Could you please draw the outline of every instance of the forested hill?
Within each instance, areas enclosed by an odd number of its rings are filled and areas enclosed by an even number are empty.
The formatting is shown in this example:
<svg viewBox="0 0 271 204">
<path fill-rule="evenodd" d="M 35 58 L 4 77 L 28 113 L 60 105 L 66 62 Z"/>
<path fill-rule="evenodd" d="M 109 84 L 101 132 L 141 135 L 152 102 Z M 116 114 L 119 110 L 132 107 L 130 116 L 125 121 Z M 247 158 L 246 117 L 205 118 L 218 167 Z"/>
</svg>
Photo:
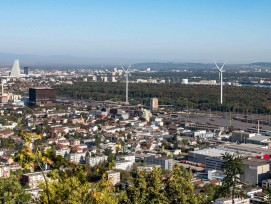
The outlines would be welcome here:
<svg viewBox="0 0 271 204">
<path fill-rule="evenodd" d="M 168 84 L 137 84 L 129 84 L 129 97 L 130 103 L 138 104 L 139 103 L 149 105 L 149 102 L 152 97 L 157 97 L 159 100 L 159 104 L 168 105 L 174 105 L 184 109 L 189 108 L 207 109 L 229 111 L 240 111 L 238 112 L 246 111 L 258 113 L 269 113 L 271 110 L 271 89 L 267 88 L 246 87 L 224 86 L 224 102 L 222 106 L 220 103 L 220 86 L 194 85 Z M 121 101 L 125 101 L 125 84 L 123 83 L 84 82 L 78 82 L 71 85 L 64 84 L 55 86 L 57 92 L 57 96 L 61 97 L 77 99 L 108 100 Z"/>
</svg>

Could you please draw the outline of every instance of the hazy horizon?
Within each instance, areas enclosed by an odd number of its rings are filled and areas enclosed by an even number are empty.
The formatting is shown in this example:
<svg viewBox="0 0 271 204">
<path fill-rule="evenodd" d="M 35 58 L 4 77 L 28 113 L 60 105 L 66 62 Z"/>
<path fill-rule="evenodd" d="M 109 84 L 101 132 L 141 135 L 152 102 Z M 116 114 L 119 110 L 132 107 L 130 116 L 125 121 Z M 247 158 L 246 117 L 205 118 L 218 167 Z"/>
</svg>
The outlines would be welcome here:
<svg viewBox="0 0 271 204">
<path fill-rule="evenodd" d="M 269 24 L 271 1 L 265 0 L 260 1 L 246 0 L 226 0 L 222 1 L 212 0 L 195 0 L 185 1 L 171 0 L 167 1 L 153 0 L 146 1 L 142 0 L 133 1 L 119 0 L 114 1 L 104 0 L 52 1 L 54 0 L 40 1 L 31 0 L 25 1 L 12 0 L 0 2 L 1 11 L 0 16 L 0 28 L 1 52 L 0 65 L 10 60 L 9 55 L 21 57 L 31 64 L 48 62 L 49 63 L 71 63 L 94 64 L 128 64 L 143 62 L 195 62 L 212 63 L 213 57 L 218 61 L 225 61 L 229 63 L 240 64 L 255 62 L 271 62 L 271 28 Z"/>
<path fill-rule="evenodd" d="M 94 58 L 86 58 L 73 56 L 63 55 L 36 55 L 18 54 L 4 53 L 0 53 L 0 68 L 7 67 L 12 67 L 14 60 L 17 59 L 20 61 L 20 67 L 26 66 L 35 67 L 56 67 L 58 66 L 63 67 L 86 68 L 89 66 L 119 66 L 123 65 L 126 66 L 136 64 L 146 64 L 159 63 L 188 64 L 199 64 L 212 65 L 214 64 L 213 59 L 206 61 L 180 61 L 176 60 L 142 59 L 126 59 L 116 58 L 112 59 Z M 230 63 L 226 62 L 226 66 L 229 65 L 247 65 L 255 63 L 266 63 L 271 64 L 271 62 L 265 61 L 252 61 L 245 63 Z M 225 61 L 217 61 L 217 63 L 222 63 Z"/>
</svg>

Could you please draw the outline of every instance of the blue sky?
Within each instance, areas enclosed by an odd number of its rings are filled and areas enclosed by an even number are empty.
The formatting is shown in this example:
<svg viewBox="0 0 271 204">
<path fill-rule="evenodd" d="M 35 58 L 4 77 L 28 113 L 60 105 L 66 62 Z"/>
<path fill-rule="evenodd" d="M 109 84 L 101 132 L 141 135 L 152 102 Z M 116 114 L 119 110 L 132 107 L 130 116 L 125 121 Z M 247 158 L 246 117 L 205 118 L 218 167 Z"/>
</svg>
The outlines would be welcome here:
<svg viewBox="0 0 271 204">
<path fill-rule="evenodd" d="M 161 0 L 38 0 L 1 0 L 0 5 L 0 52 L 11 53 L 46 55 L 67 55 L 91 58 L 113 58 L 142 59 L 146 61 L 212 62 L 213 57 L 219 60 L 225 60 L 230 63 L 237 63 L 261 61 L 271 61 L 271 0 Z"/>
</svg>

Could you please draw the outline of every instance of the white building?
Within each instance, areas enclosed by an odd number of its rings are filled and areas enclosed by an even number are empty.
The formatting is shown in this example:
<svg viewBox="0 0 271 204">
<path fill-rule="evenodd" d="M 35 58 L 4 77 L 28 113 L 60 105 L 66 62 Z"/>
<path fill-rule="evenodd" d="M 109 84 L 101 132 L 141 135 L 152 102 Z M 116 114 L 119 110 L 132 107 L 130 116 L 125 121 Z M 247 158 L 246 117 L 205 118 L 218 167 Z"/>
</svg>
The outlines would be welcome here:
<svg viewBox="0 0 271 204">
<path fill-rule="evenodd" d="M 115 165 L 115 169 L 126 170 L 130 170 L 132 168 L 133 164 L 133 162 L 129 161 L 116 161 Z"/>
<path fill-rule="evenodd" d="M 216 199 L 214 203 L 215 204 L 231 204 L 233 203 L 231 198 L 218 198 L 220 199 Z M 235 198 L 234 200 L 234 204 L 250 204 L 250 199 L 244 198 L 246 199 L 240 198 Z"/>
<path fill-rule="evenodd" d="M 1 165 L 0 166 L 0 178 L 9 178 L 10 176 L 10 167 L 9 166 Z"/>
<path fill-rule="evenodd" d="M 109 156 L 96 156 L 94 157 L 88 157 L 84 158 L 86 159 L 86 164 L 92 167 L 100 163 L 105 162 L 107 161 L 108 157 Z"/>
<path fill-rule="evenodd" d="M 266 189 L 270 189 L 271 185 L 271 179 L 266 179 L 268 180 L 263 180 L 262 183 L 262 188 Z"/>
<path fill-rule="evenodd" d="M 117 155 L 116 158 L 118 160 L 122 160 L 129 161 L 133 163 L 135 163 L 135 155 L 131 154 L 129 155 Z"/>
<path fill-rule="evenodd" d="M 37 188 L 39 184 L 40 183 L 38 182 L 45 181 L 43 176 L 42 172 L 35 172 L 31 173 L 27 173 L 22 175 L 22 181 L 24 184 L 28 184 L 30 188 Z M 48 171 L 44 171 L 45 177 L 50 171 L 49 169 Z"/>
<path fill-rule="evenodd" d="M 188 84 L 188 79 L 182 79 L 182 84 Z"/>
<path fill-rule="evenodd" d="M 120 172 L 111 170 L 106 172 L 108 177 L 108 180 L 111 180 L 112 184 L 115 185 L 120 182 Z"/>
<path fill-rule="evenodd" d="M 82 153 L 72 153 L 68 154 L 68 160 L 71 162 L 78 163 L 76 164 L 84 163 L 85 159 L 85 154 L 84 152 Z"/>
<path fill-rule="evenodd" d="M 17 58 L 14 62 L 13 66 L 11 70 L 10 77 L 20 77 L 21 73 L 20 72 L 19 60 Z"/>
<path fill-rule="evenodd" d="M 70 148 L 63 148 L 59 149 L 55 149 L 54 152 L 56 156 L 61 155 L 59 156 L 65 157 L 69 154 L 70 150 Z"/>
<path fill-rule="evenodd" d="M 151 164 L 143 166 L 139 166 L 138 165 L 137 170 L 142 171 L 150 172 L 151 171 L 155 168 L 161 168 L 161 165 L 155 164 Z"/>
</svg>

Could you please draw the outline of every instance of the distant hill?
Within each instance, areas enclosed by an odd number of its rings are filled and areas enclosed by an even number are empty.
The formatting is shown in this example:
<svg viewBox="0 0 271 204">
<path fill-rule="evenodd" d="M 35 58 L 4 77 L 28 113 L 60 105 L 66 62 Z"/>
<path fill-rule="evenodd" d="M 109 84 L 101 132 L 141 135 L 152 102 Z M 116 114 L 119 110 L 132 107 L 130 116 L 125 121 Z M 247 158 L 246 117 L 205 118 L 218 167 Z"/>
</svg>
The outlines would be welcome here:
<svg viewBox="0 0 271 204">
<path fill-rule="evenodd" d="M 196 69 L 203 68 L 201 69 L 211 68 L 215 66 L 213 64 L 195 63 L 174 63 L 170 62 L 164 63 L 157 62 L 153 62 L 151 63 L 139 63 L 132 65 L 135 67 L 133 68 L 142 69 L 151 68 L 157 70 L 166 70 L 183 69 Z"/>
<path fill-rule="evenodd" d="M 73 68 L 92 68 L 96 69 L 105 67 L 107 68 L 119 66 L 120 68 L 120 64 L 128 65 L 133 63 L 133 67 L 138 69 L 145 70 L 146 68 L 150 68 L 153 70 L 158 70 L 162 71 L 184 69 L 208 69 L 215 68 L 215 65 L 212 63 L 192 63 L 186 62 L 182 63 L 166 62 L 159 62 L 159 60 L 136 59 L 118 58 L 88 58 L 80 57 L 65 55 L 42 55 L 22 54 L 6 53 L 0 52 L 0 67 L 11 67 L 15 59 L 19 59 L 21 67 L 25 66 L 29 66 L 33 68 L 37 67 L 40 68 L 58 68 L 62 69 L 64 68 L 68 69 Z M 247 68 L 271 68 L 271 62 L 257 62 L 249 64 L 226 64 L 225 69 L 234 68 L 232 69 Z M 147 62 L 152 61 L 154 62 Z"/>
<path fill-rule="evenodd" d="M 150 68 L 154 70 L 164 71 L 177 69 L 198 69 L 196 70 L 204 69 L 208 69 L 215 68 L 215 67 L 214 63 L 208 63 L 210 64 L 204 63 L 174 63 L 170 62 L 166 63 L 154 62 L 150 62 L 152 63 L 138 63 L 133 65 L 134 67 L 135 68 L 143 70 L 143 69 Z M 225 65 L 225 69 L 237 69 L 244 68 L 248 69 L 261 68 L 271 68 L 271 63 L 267 62 L 254 62 L 256 63 L 244 64 L 227 64 Z"/>
<path fill-rule="evenodd" d="M 263 67 L 267 68 L 271 68 L 271 62 L 254 62 L 256 63 L 252 63 L 248 65 L 255 66 Z"/>
</svg>

